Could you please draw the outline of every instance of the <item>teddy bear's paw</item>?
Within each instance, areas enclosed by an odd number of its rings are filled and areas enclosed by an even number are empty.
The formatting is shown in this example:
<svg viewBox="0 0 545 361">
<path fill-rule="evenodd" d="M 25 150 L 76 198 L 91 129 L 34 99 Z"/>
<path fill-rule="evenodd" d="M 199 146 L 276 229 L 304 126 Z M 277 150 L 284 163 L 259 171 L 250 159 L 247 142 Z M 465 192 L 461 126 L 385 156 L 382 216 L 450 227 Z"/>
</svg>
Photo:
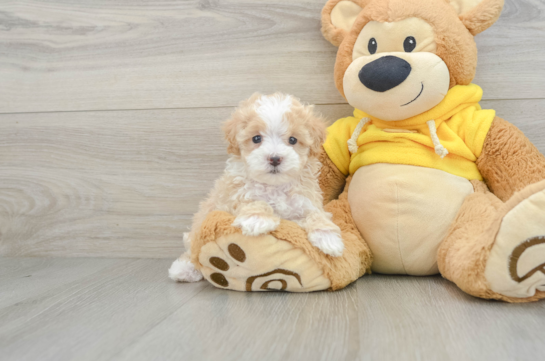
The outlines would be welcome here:
<svg viewBox="0 0 545 361">
<path fill-rule="evenodd" d="M 229 234 L 206 244 L 201 248 L 198 259 L 203 276 L 216 287 L 241 291 L 271 291 L 278 290 L 294 292 L 306 292 L 329 289 L 331 285 L 330 280 L 324 276 L 322 268 L 303 251 L 286 241 L 277 239 L 271 235 L 249 236 L 238 234 Z"/>
<path fill-rule="evenodd" d="M 241 228 L 243 234 L 249 236 L 256 236 L 266 234 L 276 230 L 280 223 L 280 219 L 269 217 L 265 217 L 257 215 L 250 216 L 245 216 L 237 217 L 233 223 L 233 226 Z"/>
<path fill-rule="evenodd" d="M 188 260 L 184 259 L 176 259 L 172 264 L 169 270 L 169 276 L 172 280 L 180 282 L 197 282 L 203 279 L 202 273 L 195 269 L 194 265 Z"/>
<path fill-rule="evenodd" d="M 517 298 L 525 298 L 534 296 L 536 291 L 545 291 L 545 190 L 540 190 L 517 205 L 504 216 L 498 233 L 485 268 L 485 276 L 492 290 L 505 296 Z"/>
<path fill-rule="evenodd" d="M 310 242 L 324 253 L 336 257 L 342 256 L 344 249 L 344 244 L 342 239 L 339 233 L 334 231 L 328 230 L 317 230 L 309 233 L 308 237 Z"/>
</svg>

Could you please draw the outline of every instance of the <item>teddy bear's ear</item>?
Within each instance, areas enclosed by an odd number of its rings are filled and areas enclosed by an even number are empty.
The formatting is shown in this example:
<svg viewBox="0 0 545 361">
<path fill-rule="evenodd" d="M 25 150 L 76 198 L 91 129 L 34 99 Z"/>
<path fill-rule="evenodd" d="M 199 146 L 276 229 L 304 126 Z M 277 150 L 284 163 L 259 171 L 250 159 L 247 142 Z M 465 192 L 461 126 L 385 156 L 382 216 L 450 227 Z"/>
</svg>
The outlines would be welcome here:
<svg viewBox="0 0 545 361">
<path fill-rule="evenodd" d="M 322 34 L 327 40 L 335 46 L 339 46 L 347 33 L 348 33 L 357 17 L 365 5 L 370 0 L 329 0 L 324 7 L 322 11 Z"/>
<path fill-rule="evenodd" d="M 454 8 L 457 12 L 460 18 L 460 19 L 473 36 L 485 30 L 495 23 L 500 16 L 504 4 L 504 0 L 447 0 Z"/>
</svg>

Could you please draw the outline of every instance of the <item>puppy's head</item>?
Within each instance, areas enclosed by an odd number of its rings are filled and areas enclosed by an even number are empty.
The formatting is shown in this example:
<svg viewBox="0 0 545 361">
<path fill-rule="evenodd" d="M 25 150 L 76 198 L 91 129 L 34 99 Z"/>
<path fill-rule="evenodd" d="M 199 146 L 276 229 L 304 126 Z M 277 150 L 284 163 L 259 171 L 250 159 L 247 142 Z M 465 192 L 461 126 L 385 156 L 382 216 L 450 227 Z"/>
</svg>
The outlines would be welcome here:
<svg viewBox="0 0 545 361">
<path fill-rule="evenodd" d="M 326 123 L 313 112 L 312 106 L 303 106 L 297 98 L 279 93 L 267 96 L 256 93 L 250 98 L 240 104 L 231 117 L 224 125 L 225 136 L 229 144 L 228 153 L 238 156 L 244 161 L 249 177 L 259 182 L 273 185 L 277 185 L 290 182 L 297 178 L 307 163 L 309 158 L 316 157 L 326 136 Z"/>
</svg>

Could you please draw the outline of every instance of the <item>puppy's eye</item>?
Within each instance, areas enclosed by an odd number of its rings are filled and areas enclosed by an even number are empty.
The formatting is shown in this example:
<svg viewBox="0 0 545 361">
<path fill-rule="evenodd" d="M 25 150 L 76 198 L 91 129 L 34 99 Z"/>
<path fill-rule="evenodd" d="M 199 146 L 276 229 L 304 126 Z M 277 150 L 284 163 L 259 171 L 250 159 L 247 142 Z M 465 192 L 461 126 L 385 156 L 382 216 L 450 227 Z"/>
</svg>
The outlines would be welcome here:
<svg viewBox="0 0 545 361">
<path fill-rule="evenodd" d="M 259 135 L 255 136 L 252 139 L 253 143 L 257 144 L 261 143 L 262 139 L 263 138 Z"/>
<path fill-rule="evenodd" d="M 369 41 L 368 46 L 368 50 L 370 54 L 375 54 L 377 50 L 377 42 L 375 38 L 371 38 Z"/>
<path fill-rule="evenodd" d="M 415 38 L 411 36 L 410 36 L 406 38 L 404 42 L 404 48 L 405 52 L 412 52 L 415 48 L 417 44 Z"/>
<path fill-rule="evenodd" d="M 291 145 L 295 145 L 296 144 L 298 140 L 294 137 L 290 137 L 289 140 L 289 142 Z"/>
</svg>

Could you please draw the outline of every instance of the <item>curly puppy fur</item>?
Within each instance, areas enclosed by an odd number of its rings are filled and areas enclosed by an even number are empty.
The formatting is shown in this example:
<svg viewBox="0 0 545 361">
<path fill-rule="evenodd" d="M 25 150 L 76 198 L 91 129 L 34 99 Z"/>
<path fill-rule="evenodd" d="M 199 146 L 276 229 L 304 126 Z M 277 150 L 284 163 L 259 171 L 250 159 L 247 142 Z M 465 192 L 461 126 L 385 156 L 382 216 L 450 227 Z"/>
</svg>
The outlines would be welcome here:
<svg viewBox="0 0 545 361">
<path fill-rule="evenodd" d="M 299 100 L 287 95 L 277 93 L 270 96 L 256 94 L 242 103 L 223 127 L 230 155 L 225 172 L 216 183 L 208 198 L 200 204 L 200 209 L 194 217 L 192 228 L 189 237 L 190 241 L 199 238 L 198 233 L 204 220 L 212 211 L 219 210 L 236 215 L 232 225 L 241 229 L 243 234 L 253 236 L 269 233 L 277 229 L 281 219 L 291 220 L 295 222 L 307 232 L 310 243 L 325 253 L 334 256 L 341 256 L 344 248 L 339 227 L 331 221 L 331 214 L 324 211 L 323 200 L 318 180 L 321 164 L 318 159 L 322 151 L 321 145 L 326 138 L 326 123 L 313 112 L 313 106 L 303 106 Z M 190 258 L 190 253 L 180 256 L 180 260 Z M 170 276 L 183 281 L 183 277 Z"/>
</svg>

